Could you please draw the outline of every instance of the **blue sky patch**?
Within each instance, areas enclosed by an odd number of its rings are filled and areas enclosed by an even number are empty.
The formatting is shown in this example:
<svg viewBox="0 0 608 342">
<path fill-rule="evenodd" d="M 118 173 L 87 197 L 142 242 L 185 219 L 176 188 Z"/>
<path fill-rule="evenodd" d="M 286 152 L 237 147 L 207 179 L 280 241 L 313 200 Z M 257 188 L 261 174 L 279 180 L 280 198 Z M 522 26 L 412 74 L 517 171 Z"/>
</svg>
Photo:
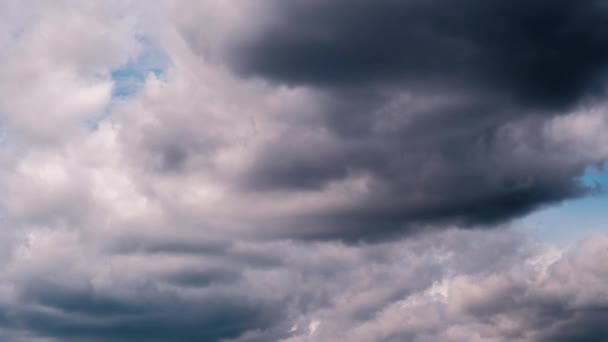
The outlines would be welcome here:
<svg viewBox="0 0 608 342">
<path fill-rule="evenodd" d="M 142 46 L 142 51 L 136 58 L 131 60 L 121 68 L 115 70 L 110 74 L 115 83 L 113 93 L 113 97 L 119 99 L 129 98 L 139 91 L 148 75 L 152 73 L 158 77 L 163 73 L 170 64 L 169 58 L 160 48 L 145 37 L 140 37 L 139 41 Z"/>
<path fill-rule="evenodd" d="M 608 217 L 606 213 L 608 209 L 608 162 L 600 167 L 590 167 L 580 180 L 589 187 L 598 187 L 598 191 L 584 198 L 567 201 L 559 205 L 546 208 L 519 220 L 514 224 L 519 228 L 529 232 L 540 240 L 561 243 L 567 243 L 579 240 L 595 231 L 608 233 Z"/>
</svg>

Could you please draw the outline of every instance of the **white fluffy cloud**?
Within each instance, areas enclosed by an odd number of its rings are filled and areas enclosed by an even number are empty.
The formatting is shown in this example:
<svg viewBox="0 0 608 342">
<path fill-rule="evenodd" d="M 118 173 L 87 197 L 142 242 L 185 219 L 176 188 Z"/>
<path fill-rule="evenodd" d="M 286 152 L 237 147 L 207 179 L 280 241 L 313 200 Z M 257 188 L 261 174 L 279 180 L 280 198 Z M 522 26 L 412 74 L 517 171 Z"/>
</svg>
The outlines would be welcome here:
<svg viewBox="0 0 608 342">
<path fill-rule="evenodd" d="M 3 115 L 4 123 L 31 139 L 54 140 L 66 134 L 66 130 L 82 125 L 85 119 L 102 111 L 111 101 L 113 84 L 108 72 L 125 63 L 137 53 L 136 28 L 132 18 L 122 15 L 119 11 L 129 7 L 117 8 L 85 2 L 66 2 L 55 4 L 35 1 L 31 6 L 6 2 L 3 6 L 2 20 L 10 23 L 0 56 L 0 77 L 4 80 L 0 85 L 0 111 Z"/>
</svg>

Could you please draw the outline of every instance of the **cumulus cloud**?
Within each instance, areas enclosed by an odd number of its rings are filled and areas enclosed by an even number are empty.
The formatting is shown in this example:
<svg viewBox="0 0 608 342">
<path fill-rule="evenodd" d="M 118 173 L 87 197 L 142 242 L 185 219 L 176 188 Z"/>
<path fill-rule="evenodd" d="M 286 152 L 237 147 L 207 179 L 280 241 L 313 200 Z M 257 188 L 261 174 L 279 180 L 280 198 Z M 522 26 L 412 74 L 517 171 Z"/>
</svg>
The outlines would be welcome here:
<svg viewBox="0 0 608 342">
<path fill-rule="evenodd" d="M 601 0 L 574 5 L 566 1 L 466 1 L 458 8 L 444 1 L 191 1 L 32 1 L 30 5 L 0 0 L 0 148 L 0 339 L 11 341 L 386 341 L 593 341 L 606 339 L 606 273 L 599 262 L 607 257 L 608 239 L 600 234 L 569 248 L 541 245 L 503 225 L 538 208 L 597 191 L 580 180 L 586 170 L 608 159 L 603 76 L 606 57 L 603 21 L 608 15 Z"/>
<path fill-rule="evenodd" d="M 4 123 L 31 139 L 54 141 L 74 128 L 74 123 L 82 123 L 85 119 L 104 110 L 111 100 L 113 83 L 108 74 L 113 69 L 125 62 L 136 53 L 135 29 L 129 18 L 121 17 L 117 9 L 88 3 L 78 4 L 71 2 L 55 5 L 39 2 L 35 7 L 5 3 L 2 18 L 7 21 L 22 19 L 8 28 L 9 36 L 0 54 L 0 77 L 4 80 L 0 86 L 0 110 L 3 114 Z"/>
<path fill-rule="evenodd" d="M 194 10 L 226 17 L 235 29 L 228 32 L 221 23 L 211 27 L 221 32 L 222 44 L 209 44 L 207 26 L 176 16 L 178 31 L 201 60 L 224 66 L 246 79 L 289 89 L 313 91 L 315 105 L 295 122 L 291 117 L 275 119 L 284 123 L 273 129 L 253 152 L 255 156 L 239 175 L 243 189 L 270 196 L 279 193 L 285 198 L 332 193 L 343 186 L 360 189 L 350 200 L 316 211 L 314 223 L 288 222 L 303 236 L 315 238 L 338 237 L 367 238 L 397 231 L 414 231 L 427 224 L 489 225 L 523 215 L 545 205 L 586 194 L 587 190 L 577 180 L 588 166 L 606 159 L 605 151 L 594 149 L 575 159 L 572 151 L 584 144 L 580 135 L 567 143 L 558 141 L 575 132 L 562 132 L 556 138 L 555 121 L 568 121 L 579 112 L 602 107 L 606 58 L 602 25 L 608 13 L 600 0 L 575 5 L 569 2 L 467 1 L 455 7 L 444 1 L 256 1 L 243 5 L 238 2 L 228 11 L 222 6 L 203 5 Z M 595 116 L 601 122 L 603 113 Z"/>
</svg>

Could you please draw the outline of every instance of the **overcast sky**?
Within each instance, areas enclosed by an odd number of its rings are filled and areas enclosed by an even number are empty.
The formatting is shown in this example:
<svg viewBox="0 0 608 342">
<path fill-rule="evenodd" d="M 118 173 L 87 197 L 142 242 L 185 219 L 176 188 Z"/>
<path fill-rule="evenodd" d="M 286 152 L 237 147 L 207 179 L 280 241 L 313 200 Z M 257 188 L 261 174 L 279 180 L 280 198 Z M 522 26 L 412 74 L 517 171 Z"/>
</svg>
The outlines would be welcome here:
<svg viewBox="0 0 608 342">
<path fill-rule="evenodd" d="M 145 0 L 0 0 L 0 340 L 10 342 L 184 341 L 283 342 L 395 342 L 608 341 L 608 195 L 608 133 L 608 2 L 601 0 Z"/>
</svg>

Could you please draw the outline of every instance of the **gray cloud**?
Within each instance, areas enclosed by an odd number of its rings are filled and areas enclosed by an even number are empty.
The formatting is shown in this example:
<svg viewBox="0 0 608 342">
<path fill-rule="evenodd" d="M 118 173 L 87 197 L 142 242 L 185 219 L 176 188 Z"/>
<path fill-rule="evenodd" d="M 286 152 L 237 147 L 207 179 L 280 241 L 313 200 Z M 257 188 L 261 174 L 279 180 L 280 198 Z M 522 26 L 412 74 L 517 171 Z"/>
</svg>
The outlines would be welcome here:
<svg viewBox="0 0 608 342">
<path fill-rule="evenodd" d="M 0 2 L 0 122 L 3 131 L 0 154 L 0 340 L 21 341 L 286 341 L 573 341 L 606 339 L 606 273 L 600 261 L 606 259 L 607 238 L 599 234 L 571 248 L 540 245 L 509 229 L 488 229 L 542 207 L 598 190 L 579 180 L 587 168 L 608 159 L 608 122 L 602 95 L 604 59 L 603 3 L 595 1 L 575 5 L 568 2 L 466 1 L 457 7 L 444 1 L 205 1 L 87 2 L 67 0 L 58 5 L 39 0 L 31 6 Z M 113 70 L 128 78 L 133 62 L 148 53 L 145 46 L 155 46 L 167 60 L 166 69 L 147 73 L 132 93 L 112 98 Z"/>
<path fill-rule="evenodd" d="M 272 340 L 291 341 L 348 339 L 354 341 L 506 341 L 601 340 L 606 338 L 606 273 L 596 261 L 606 256 L 608 241 L 605 236 L 597 235 L 569 249 L 558 249 L 537 244 L 512 231 L 465 231 L 452 229 L 402 241 L 356 246 L 332 242 L 315 244 L 281 241 L 260 243 L 238 242 L 220 253 L 205 256 L 141 251 L 104 255 L 70 232 L 48 232 L 28 242 L 28 251 L 15 254 L 8 266 L 2 287 L 15 286 L 17 298 L 2 301 L 4 315 L 0 326 L 16 334 L 25 333 L 62 341 L 125 341 Z M 274 264 L 259 265 L 255 260 L 261 258 L 277 260 Z M 62 244 L 63 251 L 50 254 L 51 244 Z M 233 257 L 246 252 L 250 257 L 246 259 Z"/>
<path fill-rule="evenodd" d="M 608 51 L 603 42 L 608 32 L 601 27 L 607 16 L 604 1 L 590 1 L 579 5 L 568 1 L 544 1 L 531 3 L 524 1 L 489 1 L 469 0 L 454 6 L 448 1 L 303 1 L 288 1 L 270 1 L 271 20 L 259 24 L 259 31 L 253 34 L 253 38 L 240 42 L 235 53 L 238 67 L 246 72 L 294 84 L 314 84 L 324 86 L 352 86 L 356 84 L 366 87 L 387 80 L 414 86 L 438 88 L 465 87 L 483 95 L 486 90 L 514 99 L 516 103 L 535 104 L 542 107 L 576 102 L 603 79 Z"/>
<path fill-rule="evenodd" d="M 312 238 L 370 239 L 389 232 L 414 232 L 422 225 L 458 224 L 462 226 L 491 225 L 521 216 L 540 207 L 583 195 L 589 192 L 578 180 L 588 166 L 606 159 L 604 152 L 574 160 L 566 145 L 558 145 L 542 131 L 556 118 L 600 104 L 608 51 L 603 42 L 608 33 L 601 27 L 608 15 L 604 2 L 591 0 L 582 5 L 564 1 L 541 2 L 467 1 L 456 6 L 444 1 L 256 1 L 251 13 L 263 12 L 267 14 L 241 18 L 232 35 L 222 36 L 225 43 L 210 52 L 203 25 L 177 21 L 190 46 L 203 58 L 219 59 L 239 74 L 273 84 L 313 90 L 317 108 L 308 108 L 307 122 L 289 121 L 260 147 L 239 181 L 245 189 L 267 194 L 321 193 L 334 185 L 366 178 L 366 192 L 348 204 L 306 213 L 280 225 L 296 227 L 283 234 Z"/>
</svg>

